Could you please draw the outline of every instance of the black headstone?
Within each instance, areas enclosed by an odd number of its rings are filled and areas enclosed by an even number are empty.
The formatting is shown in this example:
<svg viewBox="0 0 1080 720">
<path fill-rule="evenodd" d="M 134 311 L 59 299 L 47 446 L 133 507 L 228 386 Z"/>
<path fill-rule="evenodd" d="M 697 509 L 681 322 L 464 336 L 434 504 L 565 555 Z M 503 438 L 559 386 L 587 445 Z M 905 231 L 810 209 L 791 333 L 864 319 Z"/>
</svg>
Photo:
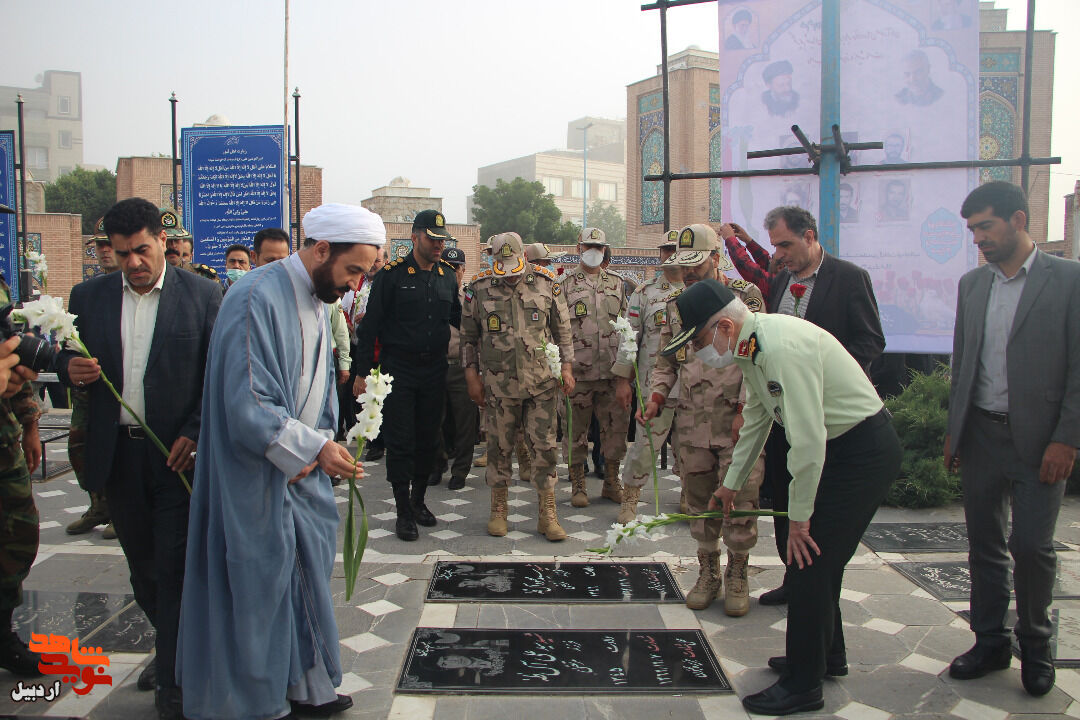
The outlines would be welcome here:
<svg viewBox="0 0 1080 720">
<path fill-rule="evenodd" d="M 475 562 L 471 563 L 439 561 L 434 570 L 428 591 L 427 601 L 486 601 L 519 603 L 660 602 L 683 603 L 685 598 L 665 563 L 568 562 L 534 563 Z"/>
<path fill-rule="evenodd" d="M 726 693 L 732 690 L 703 633 L 699 630 L 567 630 L 443 629 L 421 628 L 414 632 L 396 690 L 407 693 L 529 694 L 544 693 Z"/>
<path fill-rule="evenodd" d="M 936 598 L 943 601 L 967 601 L 970 596 L 971 582 L 970 571 L 967 562 L 900 562 L 889 564 Z M 1080 568 L 1075 561 L 1063 562 L 1058 558 L 1058 574 L 1054 589 L 1054 597 L 1059 599 L 1080 598 Z"/>
<path fill-rule="evenodd" d="M 906 552 L 910 553 L 953 552 L 967 552 L 969 547 L 965 523 L 957 522 L 941 523 L 874 523 L 868 527 L 861 541 L 874 552 Z M 1057 550 L 1066 550 L 1069 548 L 1061 543 L 1054 543 Z"/>
</svg>

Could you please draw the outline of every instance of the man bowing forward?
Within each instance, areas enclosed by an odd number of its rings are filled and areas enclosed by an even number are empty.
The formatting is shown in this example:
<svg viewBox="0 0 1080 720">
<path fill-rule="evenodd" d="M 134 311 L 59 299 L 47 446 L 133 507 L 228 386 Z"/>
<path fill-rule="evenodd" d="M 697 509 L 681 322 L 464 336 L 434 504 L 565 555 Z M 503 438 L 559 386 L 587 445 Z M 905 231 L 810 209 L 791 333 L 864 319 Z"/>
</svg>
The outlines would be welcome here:
<svg viewBox="0 0 1080 720">
<path fill-rule="evenodd" d="M 346 450 L 334 441 L 337 413 L 332 345 L 324 307 L 357 286 L 387 238 L 380 216 L 357 206 L 328 204 L 306 213 L 302 226 L 316 243 L 281 261 L 253 270 L 230 288 L 210 344 L 204 389 L 203 438 L 196 465 L 176 672 L 184 691 L 184 716 L 195 719 L 292 717 L 292 712 L 326 715 L 351 707 L 351 698 L 335 694 L 342 675 L 330 584 L 339 518 L 330 479 L 362 473 Z"/>
</svg>

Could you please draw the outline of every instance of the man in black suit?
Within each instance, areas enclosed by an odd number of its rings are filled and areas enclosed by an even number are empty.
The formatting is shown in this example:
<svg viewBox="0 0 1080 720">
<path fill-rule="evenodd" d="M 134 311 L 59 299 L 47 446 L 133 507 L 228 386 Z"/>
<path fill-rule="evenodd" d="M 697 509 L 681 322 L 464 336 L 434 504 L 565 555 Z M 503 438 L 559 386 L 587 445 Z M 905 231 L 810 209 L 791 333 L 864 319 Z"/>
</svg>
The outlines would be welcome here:
<svg viewBox="0 0 1080 720">
<path fill-rule="evenodd" d="M 84 483 L 89 492 L 104 492 L 110 499 L 110 514 L 129 565 L 134 596 L 156 629 L 156 678 L 148 671 L 139 678 L 143 690 L 156 685 L 155 701 L 160 718 L 180 718 L 182 707 L 174 670 L 190 496 L 178 473 L 192 470 L 199 433 L 203 379 L 209 339 L 222 296 L 221 285 L 165 263 L 166 236 L 157 207 L 142 198 L 131 198 L 117 203 L 106 214 L 103 222 L 122 271 L 84 281 L 72 289 L 70 304 L 81 337 L 93 359 L 65 349 L 58 362 L 61 380 L 70 387 L 88 390 L 89 402 Z M 170 451 L 167 459 L 139 424 L 140 418 Z M 128 407 L 120 405 L 102 380 L 103 374 L 112 382 Z"/>
<path fill-rule="evenodd" d="M 871 281 L 867 272 L 855 264 L 829 255 L 819 243 L 816 221 L 808 211 L 796 206 L 781 206 L 767 213 L 764 224 L 775 250 L 773 259 L 778 269 L 771 279 L 767 307 L 768 312 L 795 315 L 831 333 L 869 375 L 870 364 L 883 352 L 885 341 Z M 770 487 L 774 510 L 786 512 L 790 477 L 787 467 L 788 444 L 782 430 L 774 428 L 766 444 L 765 484 Z M 774 525 L 776 545 L 781 558 L 786 557 L 788 527 L 786 519 L 777 518 Z M 760 596 L 759 602 L 764 605 L 784 604 L 787 600 L 786 585 L 781 586 Z"/>
</svg>

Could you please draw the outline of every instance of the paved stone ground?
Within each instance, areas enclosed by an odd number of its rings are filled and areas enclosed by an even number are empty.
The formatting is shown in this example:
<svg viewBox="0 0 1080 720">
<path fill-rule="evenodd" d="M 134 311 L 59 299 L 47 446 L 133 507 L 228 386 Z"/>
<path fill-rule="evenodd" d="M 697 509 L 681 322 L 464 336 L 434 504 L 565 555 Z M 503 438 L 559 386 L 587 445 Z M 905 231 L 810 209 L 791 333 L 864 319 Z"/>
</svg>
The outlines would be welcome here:
<svg viewBox="0 0 1080 720">
<path fill-rule="evenodd" d="M 428 504 L 441 523 L 413 543 L 402 543 L 393 534 L 394 508 L 381 463 L 370 465 L 362 488 L 371 518 L 371 538 L 355 596 L 346 603 L 340 563 L 333 582 L 345 677 L 340 691 L 351 695 L 356 704 L 343 718 L 469 719 L 516 717 L 609 718 L 746 718 L 738 699 L 775 681 L 764 660 L 784 650 L 785 609 L 757 606 L 744 618 L 727 618 L 719 605 L 697 614 L 680 605 L 460 604 L 423 602 L 434 563 L 440 559 L 594 560 L 585 549 L 600 544 L 618 506 L 598 498 L 600 479 L 589 479 L 592 504 L 584 509 L 571 508 L 566 480 L 560 483 L 560 516 L 571 537 L 563 543 L 551 544 L 535 533 L 536 494 L 523 484 L 512 489 L 510 535 L 502 539 L 487 537 L 488 492 L 480 476 L 470 475 L 466 489 L 450 492 L 444 484 L 430 489 Z M 846 574 L 842 601 L 851 675 L 825 684 L 826 712 L 803 717 L 836 717 L 852 720 L 955 717 L 978 720 L 1080 716 L 1080 671 L 1058 670 L 1058 688 L 1042 699 L 1031 698 L 1021 689 L 1018 660 L 1010 670 L 977 681 L 955 682 L 945 673 L 949 659 L 969 648 L 973 637 L 958 614 L 967 603 L 941 603 L 888 566 L 897 560 L 963 560 L 962 554 L 876 554 L 861 545 Z M 738 695 L 694 696 L 529 696 L 409 696 L 393 692 L 411 634 L 416 626 L 502 628 L 700 628 L 706 633 Z M 0 714 L 121 720 L 155 717 L 152 693 L 137 692 L 134 681 L 153 648 L 153 630 L 132 600 L 125 562 L 117 542 L 102 540 L 101 529 L 73 539 L 62 528 L 81 513 L 89 500 L 69 473 L 34 486 L 42 520 L 41 549 L 16 618 L 21 634 L 49 632 L 79 636 L 82 645 L 101 646 L 110 657 L 114 686 L 97 686 L 85 697 L 66 690 L 56 702 L 14 703 L 9 696 L 16 679 L 0 669 Z M 696 579 L 695 545 L 685 528 L 677 528 L 670 538 L 619 550 L 619 557 L 664 561 L 686 591 Z M 777 585 L 783 572 L 773 550 L 771 521 L 762 520 L 758 552 L 751 557 L 751 586 L 754 597 Z M 959 507 L 916 512 L 882 508 L 876 522 L 938 522 L 963 520 Z M 1080 500 L 1067 499 L 1056 535 L 1074 551 L 1080 547 Z M 677 478 L 664 469 L 660 483 L 661 510 L 675 510 L 678 499 Z M 1080 609 L 1080 600 L 1059 601 L 1055 607 Z M 652 493 L 647 491 L 641 510 L 652 514 Z M 63 460 L 63 448 L 49 449 L 50 460 Z M 338 498 L 344 513 L 345 491 L 338 487 Z"/>
</svg>

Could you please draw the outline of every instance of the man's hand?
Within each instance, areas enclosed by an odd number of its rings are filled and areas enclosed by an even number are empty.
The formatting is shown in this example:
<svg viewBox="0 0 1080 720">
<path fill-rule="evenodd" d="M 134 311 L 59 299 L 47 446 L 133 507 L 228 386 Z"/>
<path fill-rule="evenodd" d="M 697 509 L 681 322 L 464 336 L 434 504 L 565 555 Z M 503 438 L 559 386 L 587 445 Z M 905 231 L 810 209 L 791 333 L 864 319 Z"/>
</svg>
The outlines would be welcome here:
<svg viewBox="0 0 1080 720">
<path fill-rule="evenodd" d="M 810 521 L 793 521 L 789 522 L 789 533 L 787 547 L 787 564 L 790 565 L 794 562 L 799 569 L 812 565 L 811 549 L 816 556 L 822 555 L 820 549 L 810 535 Z"/>
<path fill-rule="evenodd" d="M 484 404 L 484 390 L 482 381 L 475 369 L 467 369 L 465 373 L 466 377 L 467 391 L 469 397 L 475 405 L 482 408 Z"/>
<path fill-rule="evenodd" d="M 345 385 L 347 382 L 350 374 L 349 371 L 341 370 L 337 370 L 337 381 L 339 385 Z"/>
<path fill-rule="evenodd" d="M 76 357 L 71 359 L 68 366 L 68 375 L 72 383 L 77 387 L 82 387 L 97 381 L 101 374 L 100 366 L 96 358 L 92 358 Z"/>
<path fill-rule="evenodd" d="M 616 380 L 616 400 L 619 406 L 625 409 L 630 409 L 632 398 L 632 391 L 629 379 L 619 376 Z"/>
<path fill-rule="evenodd" d="M 2 394 L 2 398 L 9 398 L 13 396 L 23 387 L 26 382 L 38 379 L 38 373 L 22 365 L 16 365 L 10 372 L 8 383 Z M 15 356 L 17 362 L 19 357 Z"/>
<path fill-rule="evenodd" d="M 709 501 L 708 510 L 713 511 L 723 511 L 727 516 L 734 508 L 734 501 L 737 491 L 733 490 L 721 485 L 713 494 Z"/>
<path fill-rule="evenodd" d="M 733 224 L 729 223 L 725 223 L 720 226 L 718 233 L 722 239 L 726 240 L 736 235 Z"/>
<path fill-rule="evenodd" d="M 659 414 L 659 404 L 654 401 L 648 401 L 643 409 L 639 407 L 635 417 L 638 423 L 644 425 L 646 421 L 650 420 Z"/>
<path fill-rule="evenodd" d="M 947 434 L 944 440 L 944 447 L 943 451 L 944 461 L 944 467 L 948 473 L 955 474 L 959 471 L 960 465 L 960 461 L 958 455 L 953 454 L 953 449 L 951 446 L 951 437 Z"/>
<path fill-rule="evenodd" d="M 733 222 L 728 224 L 737 238 L 744 243 L 751 239 L 751 238 L 747 231 L 739 224 Z"/>
<path fill-rule="evenodd" d="M 354 397 L 358 397 L 366 391 L 366 378 L 363 376 L 357 376 L 354 381 L 353 388 L 353 393 Z"/>
<path fill-rule="evenodd" d="M 29 425 L 24 426 L 22 439 L 21 443 L 28 471 L 31 475 L 36 470 L 40 463 L 42 458 L 42 449 L 37 420 Z"/>
<path fill-rule="evenodd" d="M 571 364 L 563 362 L 561 370 L 562 382 L 562 389 L 564 394 L 568 395 L 572 393 L 576 385 L 575 377 L 573 377 Z"/>
<path fill-rule="evenodd" d="M 332 478 L 344 478 L 353 477 L 360 478 L 364 476 L 363 468 L 357 463 L 352 455 L 344 447 L 329 439 L 324 445 L 317 456 L 317 465 Z"/>
<path fill-rule="evenodd" d="M 737 413 L 732 422 L 731 434 L 733 443 L 738 443 L 741 429 L 743 426 L 745 421 L 742 413 Z"/>
<path fill-rule="evenodd" d="M 1065 479 L 1071 474 L 1076 458 L 1077 448 L 1058 442 L 1051 442 L 1045 450 L 1040 470 L 1040 482 L 1047 484 L 1054 484 Z"/>
<path fill-rule="evenodd" d="M 167 460 L 167 465 L 170 470 L 178 473 L 187 471 L 195 466 L 195 459 L 194 455 L 197 447 L 195 441 L 183 436 L 179 436 L 171 447 L 169 456 Z"/>
</svg>

